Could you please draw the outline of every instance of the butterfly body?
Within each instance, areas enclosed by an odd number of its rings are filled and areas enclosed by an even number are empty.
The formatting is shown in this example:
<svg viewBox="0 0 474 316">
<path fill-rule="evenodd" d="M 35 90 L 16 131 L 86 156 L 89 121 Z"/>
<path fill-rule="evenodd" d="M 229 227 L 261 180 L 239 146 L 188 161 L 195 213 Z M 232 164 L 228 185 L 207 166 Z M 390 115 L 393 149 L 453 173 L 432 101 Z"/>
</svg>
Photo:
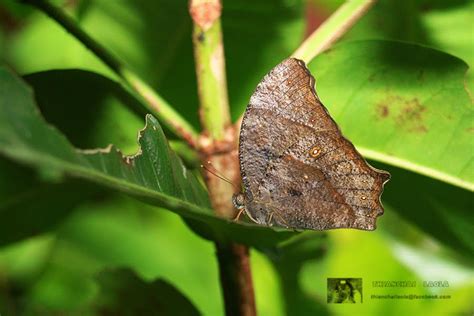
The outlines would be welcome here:
<svg viewBox="0 0 474 316">
<path fill-rule="evenodd" d="M 314 88 L 314 79 L 302 61 L 291 58 L 282 62 L 269 72 L 259 84 L 251 98 L 243 118 L 240 135 L 239 154 L 241 173 L 244 191 L 237 204 L 242 205 L 249 216 L 258 223 L 266 225 L 275 225 L 300 229 L 311 229 L 320 230 L 343 227 L 370 230 L 375 229 L 375 219 L 384 212 L 379 198 L 383 190 L 383 185 L 390 177 L 388 173 L 371 167 L 341 133 L 338 127 L 318 98 Z"/>
</svg>

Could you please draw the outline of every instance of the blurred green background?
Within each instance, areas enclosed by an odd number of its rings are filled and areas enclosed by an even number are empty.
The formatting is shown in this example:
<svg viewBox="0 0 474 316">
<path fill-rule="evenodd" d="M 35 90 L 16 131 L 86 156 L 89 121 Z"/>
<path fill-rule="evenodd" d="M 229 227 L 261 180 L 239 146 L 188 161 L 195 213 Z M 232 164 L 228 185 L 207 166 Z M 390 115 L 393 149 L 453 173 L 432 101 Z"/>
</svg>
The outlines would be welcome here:
<svg viewBox="0 0 474 316">
<path fill-rule="evenodd" d="M 82 183 L 66 183 L 82 193 L 54 203 L 47 199 L 66 189 L 63 184 L 45 182 L 51 175 L 37 174 L 0 156 L 0 198 L 4 201 L 0 213 L 0 219 L 8 229 L 0 233 L 0 315 L 43 314 L 94 315 L 107 298 L 97 274 L 105 268 L 131 268 L 142 280 L 150 282 L 160 277 L 177 289 L 204 315 L 221 315 L 224 311 L 213 244 L 194 235 L 178 216 L 109 192 L 83 189 Z M 445 234 L 442 220 L 432 225 L 419 226 L 420 221 L 431 222 L 431 217 L 402 216 L 396 211 L 398 199 L 411 199 L 415 208 L 430 205 L 417 203 L 416 186 L 425 186 L 459 199 L 460 203 L 446 206 L 461 209 L 463 214 L 470 214 L 474 205 L 470 192 L 379 163 L 375 165 L 402 177 L 414 187 L 414 196 L 396 196 L 398 191 L 387 185 L 388 203 L 376 231 L 335 230 L 324 233 L 304 232 L 296 242 L 263 252 L 252 250 L 251 258 L 258 313 L 262 315 L 447 315 L 470 315 L 474 312 L 472 250 L 463 250 L 456 238 L 465 238 L 464 243 L 470 243 L 473 236 Z M 77 19 L 81 26 L 151 84 L 192 123 L 198 128 L 196 85 L 191 38 L 192 25 L 187 12 L 187 0 L 157 1 L 54 0 Z M 222 17 L 231 107 L 234 120 L 241 114 L 256 84 L 268 70 L 293 52 L 305 37 L 336 9 L 343 1 L 323 0 L 300 1 L 296 0 L 260 1 L 225 0 Z M 105 84 L 87 77 L 50 75 L 50 82 L 44 87 L 36 74 L 26 76 L 26 80 L 34 87 L 40 104 L 41 91 L 57 91 L 58 100 L 43 99 L 58 107 L 41 109 L 46 119 L 60 128 L 78 148 L 92 148 L 114 143 L 128 154 L 136 151 L 136 133 L 143 125 L 143 114 L 123 105 L 123 98 L 109 92 L 114 88 L 101 89 Z M 474 7 L 472 1 L 406 1 L 382 0 L 341 40 L 372 39 L 392 39 L 423 44 L 457 56 L 470 65 L 474 64 Z M 0 0 L 0 59 L 21 75 L 55 69 L 82 69 L 97 72 L 114 80 L 114 75 L 92 54 L 54 22 L 41 13 L 16 1 Z M 326 281 L 328 277 L 363 277 L 364 304 L 326 304 Z M 371 300 L 370 294 L 449 294 L 452 298 L 445 300 Z M 415 280 L 420 285 L 415 288 L 372 288 L 372 280 Z M 448 288 L 422 288 L 423 280 L 448 280 Z M 6 208 L 11 197 L 23 200 L 23 212 Z M 462 231 L 473 232 L 471 223 L 460 217 L 453 225 L 465 226 Z M 467 86 L 474 87 L 472 70 L 466 74 Z M 76 80 L 80 81 L 86 92 L 75 89 Z M 59 107 L 66 98 L 72 101 Z"/>
</svg>

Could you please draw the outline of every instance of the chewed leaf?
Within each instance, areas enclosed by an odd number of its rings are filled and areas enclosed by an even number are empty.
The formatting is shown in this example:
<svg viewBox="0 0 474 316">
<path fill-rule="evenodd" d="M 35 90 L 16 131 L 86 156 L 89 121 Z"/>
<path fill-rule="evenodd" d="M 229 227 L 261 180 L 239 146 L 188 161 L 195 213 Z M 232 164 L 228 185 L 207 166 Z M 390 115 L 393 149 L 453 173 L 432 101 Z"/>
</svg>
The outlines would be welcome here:
<svg viewBox="0 0 474 316">
<path fill-rule="evenodd" d="M 146 118 L 146 125 L 139 135 L 140 150 L 133 156 L 125 156 L 114 145 L 104 149 L 82 150 L 75 149 L 60 132 L 46 123 L 37 110 L 31 89 L 20 79 L 5 69 L 0 69 L 0 149 L 0 153 L 10 158 L 47 172 L 88 180 L 117 191 L 123 192 L 151 204 L 168 209 L 198 224 L 200 232 L 205 232 L 205 236 L 211 239 L 232 240 L 257 246 L 270 245 L 294 233 L 286 231 L 280 232 L 268 228 L 236 223 L 214 216 L 210 207 L 206 189 L 198 180 L 183 164 L 179 158 L 170 148 L 158 121 L 149 114 Z"/>
<path fill-rule="evenodd" d="M 89 166 L 101 174 L 112 175 L 120 181 L 114 180 L 109 177 L 102 179 L 123 188 L 127 192 L 138 197 L 149 198 L 150 191 L 178 199 L 183 202 L 187 202 L 194 206 L 201 207 L 199 211 L 211 212 L 205 189 L 191 172 L 187 170 L 178 157 L 170 148 L 163 132 L 157 120 L 152 115 L 146 115 L 146 127 L 139 132 L 139 140 L 140 148 L 138 153 L 132 156 L 125 156 L 114 146 L 110 146 L 104 149 L 90 150 L 77 150 L 87 161 Z M 129 185 L 135 187 L 133 193 L 128 189 Z"/>
</svg>

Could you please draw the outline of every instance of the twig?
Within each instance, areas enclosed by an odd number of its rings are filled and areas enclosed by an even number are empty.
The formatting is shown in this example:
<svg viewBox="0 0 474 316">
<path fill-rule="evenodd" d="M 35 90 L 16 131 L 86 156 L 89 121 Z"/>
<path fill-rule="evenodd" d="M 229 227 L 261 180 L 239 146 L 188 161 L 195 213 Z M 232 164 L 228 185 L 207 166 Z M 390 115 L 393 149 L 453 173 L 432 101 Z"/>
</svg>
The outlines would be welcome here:
<svg viewBox="0 0 474 316">
<path fill-rule="evenodd" d="M 124 66 L 117 58 L 80 28 L 75 21 L 62 10 L 46 0 L 23 0 L 24 2 L 35 6 L 49 16 L 75 37 L 90 50 L 113 71 L 130 87 L 135 91 L 142 100 L 147 109 L 153 114 L 165 125 L 173 132 L 185 140 L 194 148 L 197 142 L 197 133 L 191 125 L 148 85 L 135 74 Z"/>
<path fill-rule="evenodd" d="M 224 52 L 220 19 L 221 7 L 219 0 L 191 0 L 189 10 L 194 24 L 193 39 L 197 79 L 200 104 L 200 117 L 204 128 L 212 139 L 220 140 L 224 139 L 225 129 L 230 124 L 230 116 L 227 89 Z"/>
<path fill-rule="evenodd" d="M 346 2 L 342 5 L 316 30 L 308 37 L 291 56 L 302 60 L 308 63 L 317 55 L 327 49 L 331 46 L 346 33 L 350 30 L 353 25 L 372 7 L 376 1 L 374 0 L 352 0 Z"/>
<path fill-rule="evenodd" d="M 219 0 L 190 0 L 189 9 L 194 25 L 193 38 L 197 79 L 200 103 L 200 117 L 204 132 L 200 139 L 200 151 L 203 164 L 211 163 L 215 169 L 236 184 L 240 182 L 240 176 L 237 151 L 237 135 L 230 123 L 230 114 L 228 100 L 224 52 L 220 19 L 221 11 L 221 4 Z M 254 316 L 256 312 L 248 248 L 241 245 L 216 242 L 216 248 L 220 272 L 220 280 L 223 291 L 226 315 L 241 315 Z M 226 217 L 233 217 L 235 213 L 231 200 L 234 188 L 217 177 L 204 173 L 204 175 L 213 207 L 217 214 Z"/>
</svg>

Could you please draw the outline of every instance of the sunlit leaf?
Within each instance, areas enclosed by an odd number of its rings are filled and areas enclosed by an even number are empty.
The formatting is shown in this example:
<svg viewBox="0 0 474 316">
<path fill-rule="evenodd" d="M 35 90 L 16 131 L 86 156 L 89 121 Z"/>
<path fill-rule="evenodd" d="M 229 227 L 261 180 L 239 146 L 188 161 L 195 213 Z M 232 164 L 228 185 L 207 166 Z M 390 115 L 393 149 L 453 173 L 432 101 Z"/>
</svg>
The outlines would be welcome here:
<svg viewBox="0 0 474 316">
<path fill-rule="evenodd" d="M 464 88 L 464 75 L 467 68 L 466 64 L 453 56 L 415 45 L 383 41 L 361 41 L 341 45 L 316 58 L 309 66 L 316 79 L 316 88 L 320 97 L 344 132 L 368 157 L 426 175 L 466 189 L 474 189 L 474 165 L 473 154 L 471 150 L 473 131 L 474 108 L 467 92 Z"/>
<path fill-rule="evenodd" d="M 387 185 L 382 198 L 403 216 L 413 221 L 423 229 L 453 247 L 460 249 L 472 249 L 472 234 L 467 233 L 474 227 L 470 214 L 470 192 L 474 187 L 473 131 L 474 113 L 472 103 L 464 87 L 464 75 L 467 68 L 466 64 L 457 58 L 435 50 L 411 44 L 383 41 L 359 41 L 339 45 L 316 58 L 309 66 L 315 76 L 317 93 L 345 134 L 365 156 L 386 164 L 377 166 L 391 171 L 392 179 Z"/>
</svg>

